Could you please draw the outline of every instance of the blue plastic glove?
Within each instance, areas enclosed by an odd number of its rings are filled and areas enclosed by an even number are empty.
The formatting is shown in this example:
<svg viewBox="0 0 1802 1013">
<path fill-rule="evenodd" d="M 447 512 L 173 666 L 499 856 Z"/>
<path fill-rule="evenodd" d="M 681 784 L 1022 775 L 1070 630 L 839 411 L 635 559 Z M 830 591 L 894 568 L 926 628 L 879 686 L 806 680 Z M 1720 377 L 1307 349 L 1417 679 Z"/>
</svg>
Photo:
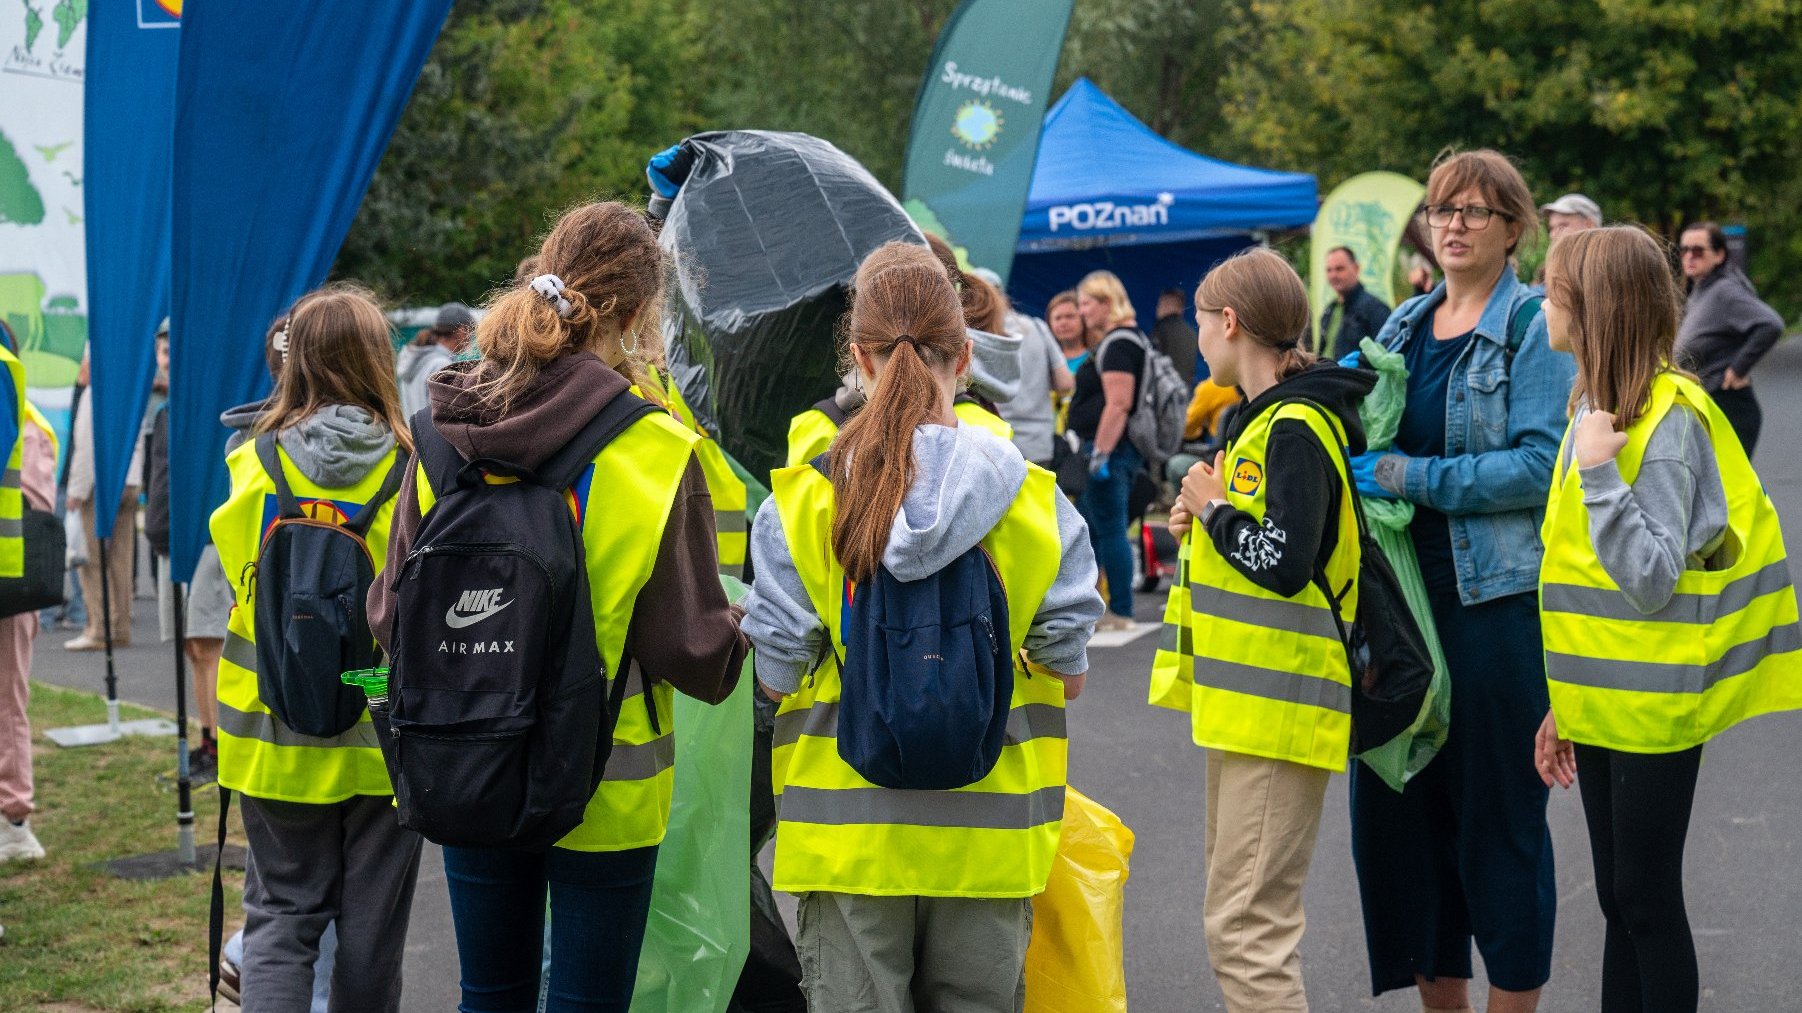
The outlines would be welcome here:
<svg viewBox="0 0 1802 1013">
<path fill-rule="evenodd" d="M 693 156 L 684 152 L 682 144 L 675 144 L 653 155 L 647 164 L 646 174 L 652 188 L 658 195 L 667 199 L 674 199 L 692 168 Z"/>
<path fill-rule="evenodd" d="M 1103 453 L 1092 453 L 1089 463 L 1089 472 L 1092 478 L 1102 481 L 1107 481 L 1111 478 L 1109 466 L 1109 454 Z"/>
<path fill-rule="evenodd" d="M 1351 458 L 1351 477 L 1354 485 L 1360 496 L 1367 499 L 1384 499 L 1391 500 L 1399 498 L 1378 483 L 1375 474 L 1377 462 L 1388 453 L 1384 451 L 1371 451 Z"/>
<path fill-rule="evenodd" d="M 1341 366 L 1354 369 L 1358 368 L 1362 365 L 1361 350 L 1354 350 L 1346 356 L 1338 361 Z"/>
</svg>

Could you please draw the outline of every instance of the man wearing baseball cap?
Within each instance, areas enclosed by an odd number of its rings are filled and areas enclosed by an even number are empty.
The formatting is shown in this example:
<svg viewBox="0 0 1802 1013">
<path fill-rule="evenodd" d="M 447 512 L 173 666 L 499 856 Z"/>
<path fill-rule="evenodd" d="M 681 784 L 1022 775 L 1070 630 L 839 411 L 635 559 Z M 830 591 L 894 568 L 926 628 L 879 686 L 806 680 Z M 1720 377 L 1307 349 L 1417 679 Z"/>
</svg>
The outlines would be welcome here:
<svg viewBox="0 0 1802 1013">
<path fill-rule="evenodd" d="M 1540 211 L 1546 215 L 1549 239 L 1554 242 L 1566 235 L 1601 226 L 1603 222 L 1602 211 L 1597 203 L 1581 193 L 1570 193 L 1540 207 Z"/>
<path fill-rule="evenodd" d="M 476 321 L 473 312 L 464 304 L 453 302 L 439 307 L 433 327 L 420 332 L 412 343 L 401 349 L 397 363 L 397 378 L 402 410 L 408 419 L 428 404 L 427 383 L 431 376 L 451 363 L 456 355 L 465 348 Z"/>
</svg>

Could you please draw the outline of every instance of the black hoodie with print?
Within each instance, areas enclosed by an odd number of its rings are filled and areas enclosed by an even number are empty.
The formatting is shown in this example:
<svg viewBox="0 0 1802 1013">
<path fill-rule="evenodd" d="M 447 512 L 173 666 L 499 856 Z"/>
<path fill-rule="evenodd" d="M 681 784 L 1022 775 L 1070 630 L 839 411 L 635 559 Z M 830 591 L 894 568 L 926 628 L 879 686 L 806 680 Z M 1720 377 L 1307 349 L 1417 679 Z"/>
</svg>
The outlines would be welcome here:
<svg viewBox="0 0 1802 1013">
<path fill-rule="evenodd" d="M 1225 506 L 1209 518 L 1207 533 L 1219 553 L 1247 579 L 1274 593 L 1292 598 L 1306 588 L 1337 547 L 1336 524 L 1342 490 L 1336 464 L 1337 450 L 1322 446 L 1311 428 L 1299 420 L 1283 419 L 1272 425 L 1265 458 L 1266 508 L 1262 524 L 1245 511 Z M 1364 432 L 1357 408 L 1376 382 L 1376 373 L 1366 369 L 1351 369 L 1323 360 L 1277 384 L 1235 412 L 1226 435 L 1229 442 L 1238 438 L 1248 424 L 1277 402 L 1292 400 L 1312 401 L 1337 416 L 1347 435 L 1349 452 L 1356 456 L 1366 449 Z"/>
</svg>

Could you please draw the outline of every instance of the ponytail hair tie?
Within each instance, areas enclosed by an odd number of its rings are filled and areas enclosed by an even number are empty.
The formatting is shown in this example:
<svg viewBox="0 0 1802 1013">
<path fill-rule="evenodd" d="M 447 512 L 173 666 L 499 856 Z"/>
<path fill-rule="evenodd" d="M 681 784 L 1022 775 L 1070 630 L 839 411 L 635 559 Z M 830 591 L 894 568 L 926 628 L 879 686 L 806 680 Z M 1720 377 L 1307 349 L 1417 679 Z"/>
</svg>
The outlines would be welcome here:
<svg viewBox="0 0 1802 1013">
<path fill-rule="evenodd" d="M 911 334 L 903 333 L 894 341 L 896 345 L 905 343 L 913 347 L 917 355 L 922 355 L 923 353 L 921 348 L 917 341 Z"/>
<path fill-rule="evenodd" d="M 568 318 L 573 311 L 573 306 L 564 295 L 566 287 L 563 281 L 556 275 L 546 273 L 534 277 L 530 283 L 531 289 L 554 307 L 560 318 Z"/>
</svg>

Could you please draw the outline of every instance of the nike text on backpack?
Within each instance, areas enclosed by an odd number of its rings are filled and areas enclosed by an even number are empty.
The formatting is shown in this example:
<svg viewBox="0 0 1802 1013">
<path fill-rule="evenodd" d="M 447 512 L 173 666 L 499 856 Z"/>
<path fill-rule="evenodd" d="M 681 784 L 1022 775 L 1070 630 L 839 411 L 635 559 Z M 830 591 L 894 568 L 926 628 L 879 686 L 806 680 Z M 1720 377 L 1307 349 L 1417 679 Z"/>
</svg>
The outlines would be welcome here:
<svg viewBox="0 0 1802 1013">
<path fill-rule="evenodd" d="M 340 682 L 341 672 L 373 666 L 379 653 L 364 610 L 367 594 L 375 578 L 373 558 L 365 540 L 376 514 L 399 488 L 407 466 L 398 456 L 376 494 L 343 524 L 311 516 L 295 498 L 280 462 L 276 434 L 266 433 L 256 440 L 257 457 L 274 486 L 279 514 L 262 539 L 251 588 L 255 634 L 258 697 L 284 726 L 303 735 L 331 739 L 358 723 L 364 707 L 361 692 Z"/>
<path fill-rule="evenodd" d="M 862 584 L 844 581 L 841 629 L 846 656 L 839 661 L 841 690 L 836 735 L 839 756 L 864 779 L 884 788 L 942 790 L 964 787 L 985 778 L 1001 757 L 1013 693 L 1013 661 L 1007 600 L 995 563 L 979 543 L 937 572 L 915 581 L 901 581 L 882 565 Z M 826 455 L 819 456 L 811 464 L 829 478 Z"/>
<path fill-rule="evenodd" d="M 547 848 L 576 827 L 601 780 L 632 665 L 625 656 L 611 687 L 597 646 L 584 543 L 567 495 L 604 447 L 655 407 L 634 395 L 622 392 L 565 447 L 536 470 L 486 458 L 467 462 L 422 412 L 412 420 L 417 455 L 436 501 L 425 514 L 397 579 L 388 701 L 370 703 L 396 795 L 400 824 L 440 844 L 467 847 Z"/>
<path fill-rule="evenodd" d="M 1143 365 L 1136 383 L 1137 396 L 1128 419 L 1127 437 L 1146 460 L 1148 469 L 1155 475 L 1161 475 L 1163 463 L 1181 451 L 1191 391 L 1167 354 L 1155 347 L 1138 330 L 1124 327 L 1111 330 L 1094 353 L 1097 369 L 1105 360 L 1106 349 L 1113 340 L 1122 339 L 1137 342 L 1144 351 Z"/>
<path fill-rule="evenodd" d="M 1333 590 L 1323 569 L 1317 566 L 1313 580 L 1332 603 L 1334 618 L 1347 653 L 1352 679 L 1352 754 L 1384 744 L 1411 727 L 1419 716 L 1436 670 L 1424 637 L 1408 605 L 1401 584 L 1381 547 L 1370 533 L 1358 493 L 1347 484 L 1342 493 L 1351 497 L 1359 531 L 1358 614 L 1347 619 L 1339 608 L 1350 587 Z M 1310 401 L 1298 401 L 1323 415 L 1332 431 L 1337 431 L 1333 416 L 1325 407 Z M 1350 454 L 1342 442 L 1334 440 L 1347 476 L 1351 474 Z"/>
</svg>

